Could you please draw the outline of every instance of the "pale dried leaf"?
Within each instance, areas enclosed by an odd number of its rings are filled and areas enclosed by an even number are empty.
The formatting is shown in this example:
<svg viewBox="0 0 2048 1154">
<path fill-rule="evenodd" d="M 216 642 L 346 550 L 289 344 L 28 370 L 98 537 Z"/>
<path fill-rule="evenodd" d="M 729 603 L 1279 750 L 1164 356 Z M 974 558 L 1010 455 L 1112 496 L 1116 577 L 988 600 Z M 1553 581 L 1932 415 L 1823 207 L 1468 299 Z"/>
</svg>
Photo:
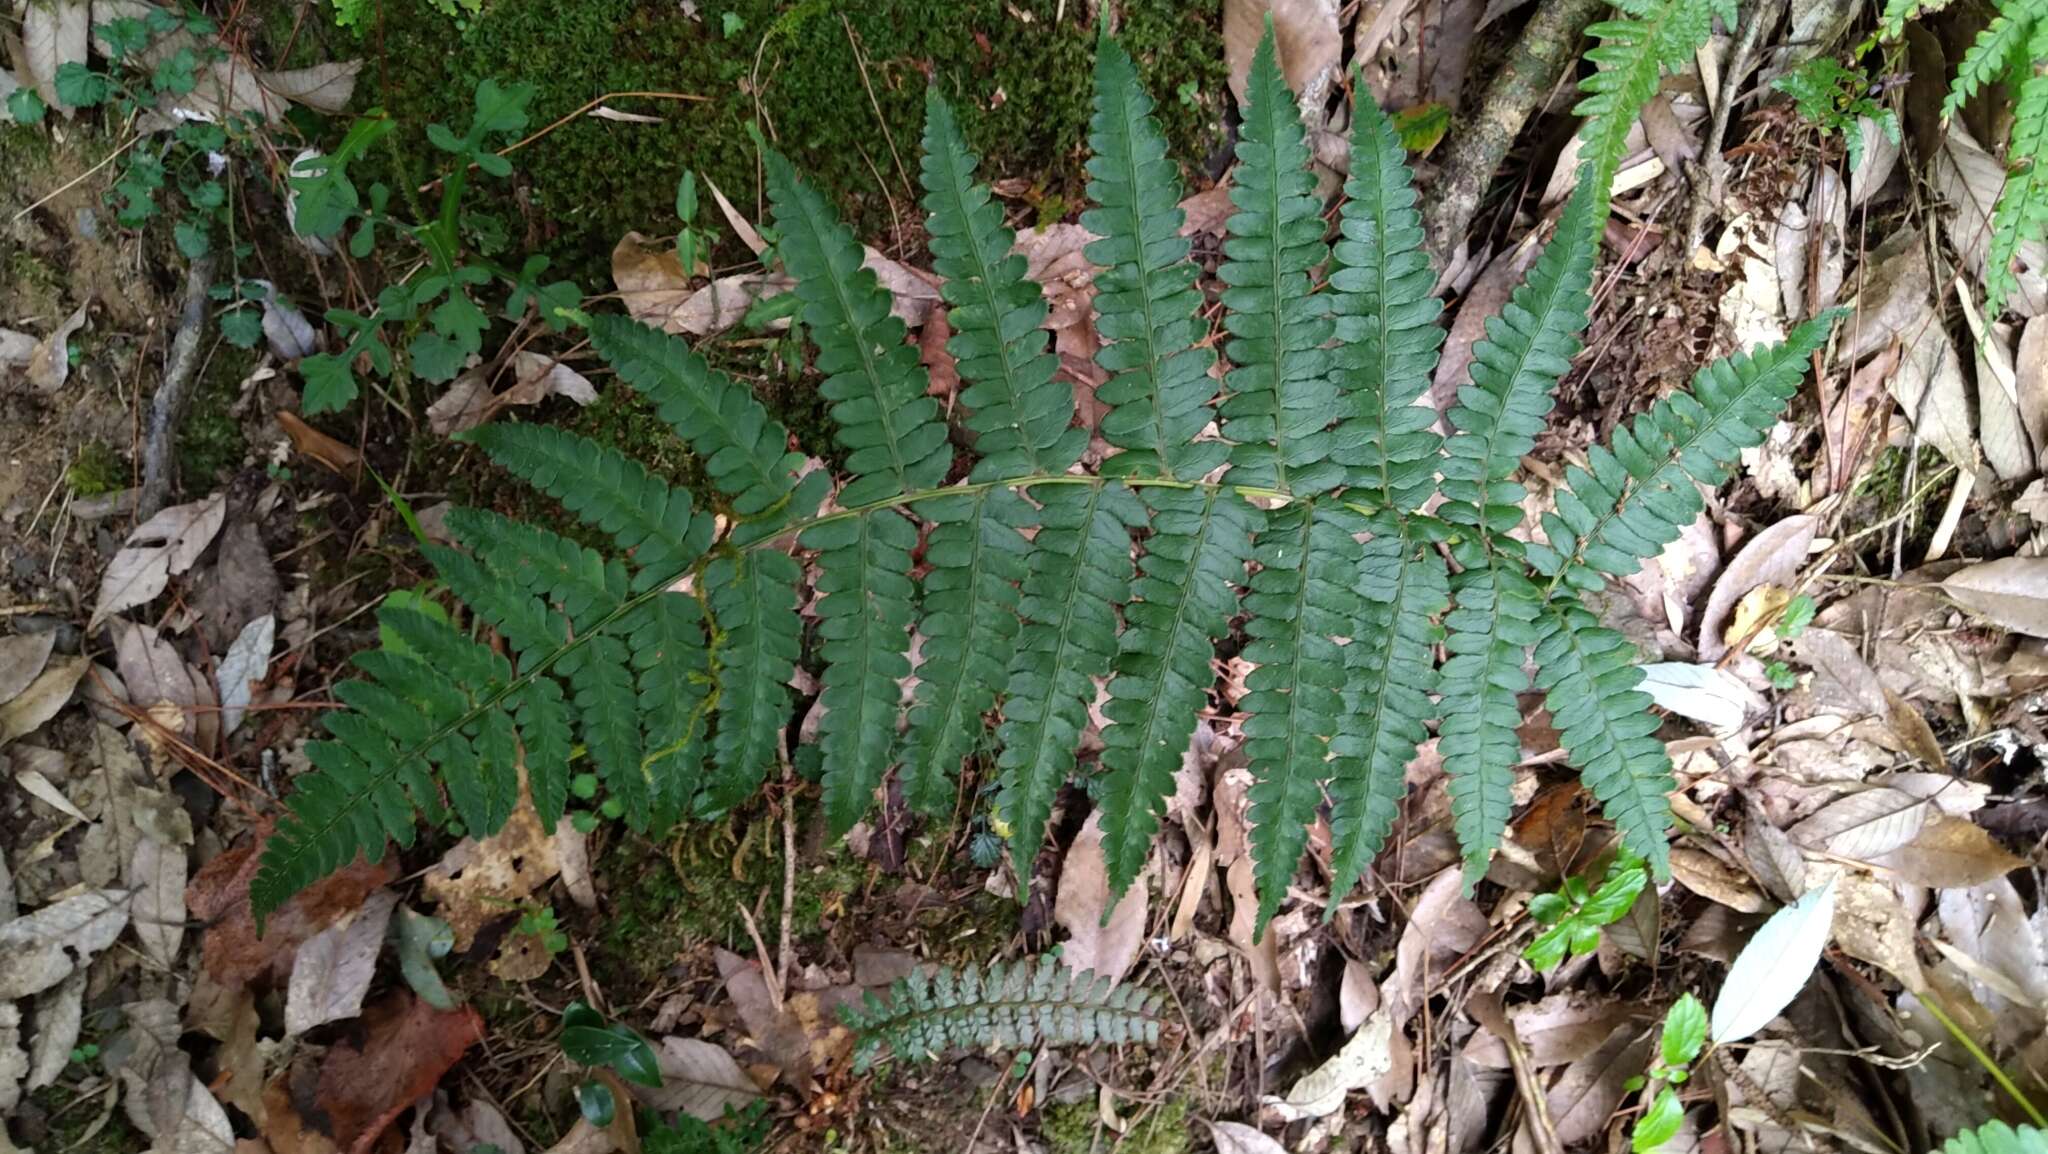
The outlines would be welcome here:
<svg viewBox="0 0 2048 1154">
<path fill-rule="evenodd" d="M 2048 316 L 2037 316 L 2028 321 L 2021 331 L 2014 357 L 2014 383 L 2021 420 L 2030 442 L 2040 454 L 2048 454 Z"/>
<path fill-rule="evenodd" d="M 1568 1147 L 1586 1141 L 1604 1130 L 1610 1117 L 1627 1092 L 1623 1083 L 1644 1071 L 1650 1044 L 1648 1034 L 1630 1024 L 1616 1029 L 1596 1051 L 1570 1064 L 1547 1094 L 1547 1106 L 1559 1141 Z"/>
<path fill-rule="evenodd" d="M 33 768 L 16 769 L 14 777 L 16 783 L 24 792 L 80 822 L 85 822 L 90 820 L 43 772 Z"/>
<path fill-rule="evenodd" d="M 52 653 L 56 637 L 55 630 L 36 633 L 29 633 L 0 638 L 0 705 L 7 703 L 23 692 L 44 670 Z"/>
<path fill-rule="evenodd" d="M 0 1003 L 0 1114 L 11 1115 L 21 1099 L 22 1082 L 31 1070 L 31 1058 L 21 1045 L 22 1014 L 18 1006 L 8 1003 Z"/>
<path fill-rule="evenodd" d="M 2027 864 L 1993 840 L 1985 830 L 1968 819 L 1935 814 L 1926 822 L 1910 843 L 1871 859 L 1872 864 L 1888 868 L 1909 883 L 1945 889 L 1971 887 L 1991 882 Z"/>
<path fill-rule="evenodd" d="M 1986 266 L 1993 212 L 2007 179 L 2006 165 L 1986 150 L 1970 133 L 1960 117 L 1945 124 L 1942 144 L 1932 157 L 1928 172 L 1937 198 L 1952 210 L 1938 214 L 1946 234 L 1974 276 L 1981 280 Z M 2010 307 L 2025 316 L 2037 316 L 2048 310 L 2048 244 L 2037 237 L 2021 242 L 2018 254 L 2019 280 Z"/>
<path fill-rule="evenodd" d="M 1764 900 L 1749 885 L 1741 873 L 1707 852 L 1687 846 L 1680 846 L 1672 848 L 1670 861 L 1673 878 L 1694 893 L 1741 913 L 1756 913 L 1764 910 Z"/>
<path fill-rule="evenodd" d="M 0 925 L 0 1002 L 19 998 L 51 988 L 112 943 L 129 921 L 128 891 L 113 888 L 83 892 Z"/>
<path fill-rule="evenodd" d="M 339 114 L 345 111 L 353 92 L 363 61 L 331 61 L 305 68 L 278 72 L 257 73 L 258 82 L 273 93 L 321 113 Z"/>
<path fill-rule="evenodd" d="M 727 1050 L 707 1040 L 672 1036 L 661 1039 L 655 1052 L 664 1084 L 659 1088 L 633 1087 L 636 1098 L 662 1112 L 681 1111 L 704 1121 L 719 1119 L 728 1108 L 737 1110 L 762 1097 L 761 1090 Z"/>
<path fill-rule="evenodd" d="M 452 926 L 457 952 L 469 950 L 483 925 L 511 912 L 559 872 L 560 866 L 554 841 L 544 833 L 530 799 L 523 794 L 520 803 L 500 831 L 480 842 L 469 837 L 453 848 L 424 876 L 422 889 L 437 905 L 436 914 Z"/>
<path fill-rule="evenodd" d="M 170 846 L 146 836 L 136 843 L 123 880 L 134 892 L 131 909 L 132 922 L 145 954 L 166 969 L 174 963 L 184 936 L 186 920 L 185 893 L 188 863 L 183 846 Z"/>
<path fill-rule="evenodd" d="M 1106 976 L 1112 983 L 1120 980 L 1135 962 L 1143 943 L 1149 906 L 1149 866 L 1111 908 L 1099 812 L 1090 816 L 1063 858 L 1052 918 L 1070 934 L 1061 951 L 1061 961 L 1071 970 Z"/>
<path fill-rule="evenodd" d="M 1958 603 L 1976 615 L 2009 630 L 2038 637 L 2048 637 L 2048 557 L 2007 557 L 1966 567 L 1941 581 L 1943 590 Z"/>
<path fill-rule="evenodd" d="M 1732 964 L 1710 1014 L 1710 1037 L 1717 1045 L 1745 1040 L 1762 1029 L 1798 995 L 1816 966 L 1830 935 L 1836 902 L 1836 883 L 1834 878 L 1801 897 L 1799 901 L 1778 911 L 1752 936 Z"/>
<path fill-rule="evenodd" d="M 248 623 L 240 632 L 221 661 L 216 672 L 221 710 L 223 736 L 231 735 L 240 724 L 251 699 L 254 685 L 267 678 L 271 650 L 274 646 L 276 619 L 274 614 L 265 614 Z"/>
<path fill-rule="evenodd" d="M 1277 58 L 1290 90 L 1299 94 L 1305 110 L 1319 107 L 1328 88 L 1336 80 L 1344 47 L 1339 21 L 1339 4 L 1332 0 L 1225 0 L 1223 11 L 1223 49 L 1230 87 L 1241 108 L 1247 100 L 1246 84 L 1255 51 L 1264 33 L 1265 20 L 1270 12 L 1274 27 Z"/>
<path fill-rule="evenodd" d="M 1383 1011 L 1371 1014 L 1335 1055 L 1294 1083 L 1284 1097 L 1268 1097 L 1263 1103 L 1287 1120 L 1324 1117 L 1342 1109 L 1347 1095 L 1372 1083 L 1392 1069 L 1391 1037 L 1393 1026 L 1392 1019 Z"/>
<path fill-rule="evenodd" d="M 1854 792 L 1830 804 L 1790 829 L 1789 836 L 1802 846 L 1840 856 L 1867 861 L 1910 843 L 1925 825 L 1931 806 L 1925 801 L 1897 789 L 1875 787 Z"/>
<path fill-rule="evenodd" d="M 87 313 L 87 305 L 80 305 L 60 326 L 36 344 L 31 353 L 26 370 L 26 379 L 33 388 L 45 394 L 56 392 L 68 379 L 70 370 L 69 339 L 84 323 Z M 41 5 L 33 5 L 30 12 L 43 11 Z"/>
<path fill-rule="evenodd" d="M 1539 1069 L 1572 1063 L 1596 1051 L 1617 1029 L 1637 1016 L 1638 1008 L 1616 999 L 1596 997 L 1578 991 L 1552 995 L 1532 1004 L 1514 1006 L 1506 1015 L 1531 1065 Z M 1508 1069 L 1511 1063 L 1503 1040 L 1482 1029 L 1462 1051 L 1467 1059 L 1489 1068 Z"/>
<path fill-rule="evenodd" d="M 0 746 L 33 732 L 57 714 L 70 701 L 76 687 L 91 664 L 85 656 L 59 657 L 46 665 L 38 676 L 10 700 L 0 705 Z"/>
<path fill-rule="evenodd" d="M 1864 205 L 1886 183 L 1895 168 L 1902 151 L 1901 143 L 1893 141 L 1875 119 L 1859 115 L 1854 130 L 1860 135 L 1863 153 L 1861 162 L 1850 175 L 1850 203 L 1852 207 Z"/>
<path fill-rule="evenodd" d="M 1655 705 L 1699 723 L 1718 734 L 1732 733 L 1743 725 L 1752 711 L 1761 711 L 1763 704 L 1760 696 L 1732 674 L 1711 663 L 1664 662 L 1641 666 L 1645 677 L 1638 688 L 1649 695 Z"/>
<path fill-rule="evenodd" d="M 77 1044 L 81 1032 L 83 1016 L 83 998 L 87 983 L 87 972 L 81 967 L 57 985 L 37 995 L 35 1003 L 36 1031 L 29 1048 L 30 1063 L 25 1087 L 32 1091 L 55 1083 L 69 1064 L 71 1052 Z"/>
<path fill-rule="evenodd" d="M 56 71 L 66 63 L 86 64 L 90 35 L 90 6 L 86 0 L 43 0 L 28 4 L 22 23 L 23 66 L 46 104 L 69 117 L 73 108 L 57 98 L 55 83 Z"/>
<path fill-rule="evenodd" d="M 1912 918 L 1904 911 L 1893 885 L 1855 870 L 1843 870 L 1835 883 L 1839 894 L 1832 920 L 1832 934 L 1841 951 L 1877 966 L 1899 980 L 1908 989 L 1918 994 L 1927 987 L 1915 950 L 1915 933 Z"/>
<path fill-rule="evenodd" d="M 1209 1123 L 1217 1154 L 1287 1154 L 1287 1149 L 1274 1139 L 1253 1127 L 1242 1123 L 1225 1121 Z"/>
<path fill-rule="evenodd" d="M 2003 481 L 2019 481 L 2036 473 L 2037 453 L 2022 422 L 2017 399 L 2017 382 L 2010 325 L 1993 325 L 1979 334 L 1974 346 L 1974 377 L 1979 413 L 1978 438 L 1986 459 Z"/>
<path fill-rule="evenodd" d="M 376 971 L 376 963 L 399 897 L 394 890 L 382 889 L 370 895 L 361 907 L 300 945 L 290 974 L 285 1011 L 285 1033 L 290 1038 L 324 1023 L 355 1017 L 359 1013 Z"/>
<path fill-rule="evenodd" d="M 1716 582 L 1700 620 L 1700 658 L 1710 661 L 1717 660 L 1729 649 L 1723 628 L 1736 604 L 1753 589 L 1765 584 L 1791 585 L 1801 569 L 1819 524 L 1815 517 L 1800 514 L 1775 523 L 1752 536 L 1732 558 Z"/>
<path fill-rule="evenodd" d="M 102 577 L 97 603 L 87 628 L 92 629 L 110 615 L 151 601 L 166 588 L 169 577 L 188 571 L 219 532 L 225 521 L 225 493 L 221 492 L 200 501 L 164 509 L 130 533 L 123 548 L 116 553 Z"/>
</svg>

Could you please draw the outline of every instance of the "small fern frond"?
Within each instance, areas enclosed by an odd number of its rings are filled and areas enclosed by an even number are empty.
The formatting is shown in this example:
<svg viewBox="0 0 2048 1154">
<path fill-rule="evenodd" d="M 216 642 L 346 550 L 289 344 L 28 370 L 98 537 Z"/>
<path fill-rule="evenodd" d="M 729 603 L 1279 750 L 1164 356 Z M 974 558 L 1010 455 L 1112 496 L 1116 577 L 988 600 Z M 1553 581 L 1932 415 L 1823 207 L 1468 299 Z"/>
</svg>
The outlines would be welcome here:
<svg viewBox="0 0 2048 1154">
<path fill-rule="evenodd" d="M 821 195 L 799 177 L 786 159 L 772 150 L 767 153 L 768 187 L 781 253 L 803 305 L 803 317 L 817 346 L 817 369 L 827 377 L 818 390 L 829 402 L 852 479 L 838 498 L 848 508 L 935 486 L 944 479 L 953 458 L 936 400 L 926 395 L 927 377 L 914 346 L 904 343 L 905 327 L 891 312 L 891 296 L 863 264 L 863 250 Z"/>
<path fill-rule="evenodd" d="M 1242 725 L 1253 782 L 1247 792 L 1261 931 L 1279 907 L 1300 859 L 1328 771 L 1329 744 L 1344 708 L 1345 654 L 1333 638 L 1350 634 L 1359 620 L 1360 600 L 1353 589 L 1362 565 L 1361 519 L 1342 506 L 1297 502 L 1272 512 L 1252 554 L 1261 569 L 1252 576 L 1244 607 L 1249 616 L 1243 657 L 1254 664 L 1238 707 L 1248 715 Z"/>
<path fill-rule="evenodd" d="M 1213 678 L 1214 643 L 1225 633 L 1236 604 L 1234 586 L 1244 582 L 1252 535 L 1263 523 L 1263 515 L 1232 492 L 1207 489 L 1199 491 L 1152 488 L 1143 495 L 1151 514 L 1151 528 L 1124 616 L 1126 623 L 1103 711 L 1110 723 L 1101 730 L 1103 783 L 1099 796 L 1111 893 L 1120 895 L 1142 871 Z"/>
<path fill-rule="evenodd" d="M 2000 313 L 2019 280 L 2012 267 L 2024 243 L 2048 237 L 2048 75 L 2035 70 L 2022 82 L 2014 110 L 2014 121 L 2007 152 L 2008 175 L 1993 212 L 1992 235 L 1986 256 L 1985 285 L 1988 313 Z M 2035 61 L 2048 59 L 2048 14 L 2037 21 L 2029 50 Z"/>
<path fill-rule="evenodd" d="M 2034 15 L 2026 10 L 2029 6 L 2017 0 L 2008 0 L 1967 49 L 1942 105 L 1941 118 L 1946 122 L 1984 85 L 1996 82 L 2007 70 L 2015 55 L 2025 50 L 2034 30 Z"/>
<path fill-rule="evenodd" d="M 1073 768 L 1098 678 L 1109 674 L 1117 648 L 1116 606 L 1128 601 L 1132 578 L 1130 528 L 1144 524 L 1143 509 L 1126 487 L 1099 482 L 1085 485 L 1052 484 L 1035 487 L 1031 495 L 1041 503 L 1020 605 L 1024 622 L 1011 668 L 999 737 L 997 811 L 1010 827 L 1011 849 L 1019 876 L 1028 878 L 1042 840 L 1054 796 Z"/>
<path fill-rule="evenodd" d="M 1621 16 L 1593 24 L 1587 31 L 1600 42 L 1585 57 L 1599 67 L 1580 84 L 1584 97 L 1572 111 L 1585 119 L 1580 135 L 1584 143 L 1578 180 L 1592 185 L 1599 204 L 1584 224 L 1597 230 L 1606 217 L 1606 208 L 1615 176 L 1628 152 L 1627 141 L 1640 109 L 1656 94 L 1662 74 L 1684 71 L 1711 33 L 1715 14 L 1732 28 L 1737 17 L 1733 0 L 1618 0 Z"/>
<path fill-rule="evenodd" d="M 1566 485 L 1555 492 L 1556 511 L 1541 519 L 1549 543 L 1527 546 L 1529 562 L 1556 587 L 1561 582 L 1592 592 L 1604 587 L 1603 575 L 1626 576 L 1637 571 L 1641 560 L 1657 555 L 1704 508 L 1697 485 L 1719 486 L 1744 449 L 1760 443 L 1804 377 L 1812 353 L 1824 343 L 1839 314 L 1831 312 L 1798 325 L 1786 341 L 1714 361 L 1696 373 L 1690 392 L 1680 392 L 1657 402 L 1648 412 L 1614 431 L 1608 445 L 1589 448 L 1587 466 L 1566 469 Z"/>
<path fill-rule="evenodd" d="M 1029 544 L 1020 531 L 1036 514 L 1012 489 L 994 487 L 918 503 L 916 514 L 934 523 L 923 552 L 930 569 L 921 581 L 921 661 L 916 670 L 919 681 L 900 752 L 901 776 L 906 803 L 928 816 L 943 817 L 953 809 L 957 768 L 984 735 L 982 720 L 1006 682 L 1017 644 L 1019 595 L 1016 584 L 1026 576 Z"/>
<path fill-rule="evenodd" d="M 1414 188 L 1399 136 L 1366 85 L 1356 86 L 1352 162 L 1340 218 L 1342 237 L 1333 248 L 1337 347 L 1334 376 L 1344 392 L 1345 419 L 1338 431 L 1334 456 L 1349 469 L 1349 483 L 1384 507 L 1403 512 L 1419 508 L 1434 491 L 1442 439 L 1435 430 L 1436 410 L 1416 403 L 1430 385 L 1446 333 L 1438 322 L 1442 303 L 1430 293 L 1434 283 Z"/>
<path fill-rule="evenodd" d="M 1072 389 L 1055 379 L 1056 361 L 1042 327 L 1049 310 L 1039 286 L 1025 276 L 1026 258 L 1011 251 L 1015 239 L 988 187 L 973 180 L 978 159 L 964 140 L 953 111 L 934 86 L 928 88 L 921 176 L 934 271 L 946 280 L 942 292 L 950 308 L 947 318 L 954 332 L 946 345 L 966 386 L 960 395 L 980 458 L 969 480 L 1064 472 L 1083 454 L 1088 430 L 1071 424 L 1074 408 Z"/>
<path fill-rule="evenodd" d="M 484 448 L 495 462 L 544 491 L 588 524 L 611 535 L 640 568 L 630 585 L 637 592 L 677 579 L 708 547 L 714 524 L 710 516 L 693 516 L 690 494 L 649 475 L 641 465 L 613 449 L 553 427 L 491 423 L 462 435 Z"/>
<path fill-rule="evenodd" d="M 506 575 L 527 592 L 544 598 L 564 614 L 579 632 L 623 602 L 628 595 L 629 579 L 624 565 L 547 530 L 486 511 L 457 506 L 449 510 L 446 523 L 450 532 L 492 572 Z"/>
<path fill-rule="evenodd" d="M 1447 659 L 1439 672 L 1440 713 L 1439 750 L 1451 793 L 1454 826 L 1464 858 L 1467 891 L 1483 875 L 1512 809 L 1513 768 L 1520 758 L 1518 694 L 1530 688 L 1523 666 L 1526 649 L 1538 639 L 1542 597 L 1515 562 L 1469 543 L 1456 557 L 1465 568 L 1451 583 L 1453 606 L 1445 618 Z"/>
<path fill-rule="evenodd" d="M 2048 1154 L 2048 1131 L 2024 1124 L 2015 1127 L 1994 1119 L 1972 1129 L 1964 1130 L 1950 1138 L 1929 1154 Z"/>
<path fill-rule="evenodd" d="M 1667 795 L 1675 786 L 1665 745 L 1654 736 L 1661 722 L 1650 712 L 1651 698 L 1636 688 L 1644 678 L 1633 645 L 1617 631 L 1600 626 L 1596 617 L 1572 599 L 1551 600 L 1540 625 L 1543 635 L 1535 646 L 1536 686 L 1542 691 L 1570 763 L 1580 770 L 1582 783 L 1599 799 L 1604 814 L 1614 823 L 1624 847 L 1647 862 L 1659 880 L 1669 879 L 1669 853 L 1666 838 L 1672 817 Z"/>
<path fill-rule="evenodd" d="M 712 770 L 705 783 L 700 808 L 711 814 L 721 813 L 745 801 L 785 755 L 783 742 L 790 711 L 788 686 L 802 647 L 796 588 L 802 574 L 795 560 L 786 553 L 766 549 L 741 555 L 716 557 L 704 570 L 703 578 L 714 627 L 711 657 L 717 693 Z"/>
<path fill-rule="evenodd" d="M 855 1072 L 864 1072 L 888 1056 L 921 1063 L 950 1048 L 971 1047 L 1035 1050 L 1049 1046 L 1135 1043 L 1156 1044 L 1160 1029 L 1161 995 L 1136 985 L 1117 985 L 1090 972 L 1075 973 L 1051 955 L 1011 963 L 997 962 L 986 968 L 916 970 L 891 986 L 885 998 L 868 991 L 860 1004 L 842 1007 L 841 1018 L 856 1033 Z"/>
<path fill-rule="evenodd" d="M 1579 334 L 1587 325 L 1595 234 L 1586 222 L 1601 200 L 1584 181 L 1574 193 L 1552 239 L 1498 316 L 1486 319 L 1486 336 L 1472 347 L 1471 382 L 1461 388 L 1447 419 L 1457 432 L 1446 441 L 1441 490 L 1448 500 L 1440 514 L 1447 522 L 1474 527 L 1481 539 L 1513 549 L 1520 544 L 1503 536 L 1521 523 L 1524 488 L 1510 480 L 1553 406 L 1552 391 L 1580 349 Z"/>
<path fill-rule="evenodd" d="M 648 828 L 659 833 L 686 815 L 701 782 L 710 720 L 710 675 L 701 604 L 693 595 L 665 591 L 621 620 L 617 631 L 627 638 L 642 729 L 643 769 L 652 794 Z"/>
<path fill-rule="evenodd" d="M 1223 261 L 1218 270 L 1230 339 L 1224 352 L 1234 366 L 1224 378 L 1229 398 L 1220 407 L 1223 437 L 1232 442 L 1230 479 L 1236 483 L 1313 496 L 1341 485 L 1346 472 L 1331 456 L 1331 425 L 1339 416 L 1339 394 L 1327 371 L 1330 354 L 1324 347 L 1333 332 L 1326 298 L 1312 293 L 1311 274 L 1329 255 L 1299 109 L 1277 62 L 1270 16 L 1248 76 L 1248 101 L 1236 148 L 1238 161 L 1229 195 L 1239 211 L 1228 219 Z"/>
<path fill-rule="evenodd" d="M 896 736 L 900 680 L 910 673 L 908 654 L 913 608 L 910 555 L 919 535 L 914 524 L 895 510 L 883 509 L 811 527 L 798 539 L 804 547 L 817 550 L 819 636 L 825 665 L 820 702 L 824 711 L 818 730 L 823 757 L 825 810 L 831 835 L 841 837 L 866 811 L 888 767 Z"/>
<path fill-rule="evenodd" d="M 1202 301 L 1188 239 L 1182 237 L 1181 182 L 1132 60 L 1105 30 L 1098 44 L 1087 191 L 1096 206 L 1083 212 L 1081 225 L 1101 238 L 1086 247 L 1085 257 L 1103 270 L 1096 277 L 1097 332 L 1106 342 L 1095 358 L 1110 378 L 1095 391 L 1097 399 L 1111 408 L 1099 424 L 1102 438 L 1123 451 L 1103 463 L 1104 472 L 1117 475 L 1154 474 L 1194 481 L 1224 463 L 1230 451 L 1223 442 L 1194 440 L 1213 419 L 1214 382 L 1208 377 L 1214 354 L 1197 343 L 1206 335 L 1198 316 Z"/>
<path fill-rule="evenodd" d="M 1431 696 L 1436 686 L 1435 650 L 1445 634 L 1435 620 L 1449 604 L 1447 568 L 1418 519 L 1400 520 L 1383 513 L 1372 521 L 1373 537 L 1365 544 L 1357 587 L 1362 605 L 1359 623 L 1345 651 L 1347 675 L 1344 712 L 1331 750 L 1336 756 L 1331 784 L 1332 877 L 1330 913 L 1363 875 L 1389 836 L 1406 788 L 1405 770 L 1428 735 L 1427 724 L 1436 711 Z"/>
<path fill-rule="evenodd" d="M 788 432 L 744 385 L 713 369 L 681 339 L 623 316 L 591 316 L 589 330 L 592 346 L 616 369 L 618 377 L 648 399 L 702 462 L 712 485 L 732 500 L 733 513 L 743 517 L 760 515 L 789 494 L 804 456 L 788 449 Z"/>
</svg>

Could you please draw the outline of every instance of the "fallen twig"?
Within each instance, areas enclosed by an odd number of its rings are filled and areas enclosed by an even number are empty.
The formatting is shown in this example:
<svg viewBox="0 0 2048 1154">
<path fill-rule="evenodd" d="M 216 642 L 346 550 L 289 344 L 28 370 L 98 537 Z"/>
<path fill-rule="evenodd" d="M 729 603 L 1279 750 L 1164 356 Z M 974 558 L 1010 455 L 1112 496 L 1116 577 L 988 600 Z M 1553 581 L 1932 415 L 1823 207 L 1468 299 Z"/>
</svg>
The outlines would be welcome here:
<svg viewBox="0 0 2048 1154">
<path fill-rule="evenodd" d="M 143 456 L 143 476 L 136 517 L 144 521 L 163 508 L 170 493 L 173 448 L 187 390 L 197 367 L 199 347 L 205 326 L 213 260 L 210 255 L 193 260 L 188 270 L 182 316 L 169 353 L 163 378 L 153 399 Z"/>
</svg>

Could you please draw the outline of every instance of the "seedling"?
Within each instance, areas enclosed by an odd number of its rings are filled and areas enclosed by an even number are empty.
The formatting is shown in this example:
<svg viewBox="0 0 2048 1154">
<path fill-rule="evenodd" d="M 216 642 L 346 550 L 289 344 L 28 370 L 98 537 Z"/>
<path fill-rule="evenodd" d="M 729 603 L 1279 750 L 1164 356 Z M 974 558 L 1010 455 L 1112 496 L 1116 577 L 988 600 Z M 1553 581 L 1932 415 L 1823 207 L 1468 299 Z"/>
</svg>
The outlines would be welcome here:
<svg viewBox="0 0 2048 1154">
<path fill-rule="evenodd" d="M 1618 854 L 1608 866 L 1596 890 L 1584 878 L 1565 877 L 1559 891 L 1534 897 L 1527 906 L 1530 916 L 1546 927 L 1522 953 L 1537 971 L 1548 971 L 1561 963 L 1568 954 L 1575 957 L 1594 951 L 1601 941 L 1601 928 L 1625 916 L 1643 889 L 1648 876 L 1641 859 L 1625 852 Z"/>
</svg>

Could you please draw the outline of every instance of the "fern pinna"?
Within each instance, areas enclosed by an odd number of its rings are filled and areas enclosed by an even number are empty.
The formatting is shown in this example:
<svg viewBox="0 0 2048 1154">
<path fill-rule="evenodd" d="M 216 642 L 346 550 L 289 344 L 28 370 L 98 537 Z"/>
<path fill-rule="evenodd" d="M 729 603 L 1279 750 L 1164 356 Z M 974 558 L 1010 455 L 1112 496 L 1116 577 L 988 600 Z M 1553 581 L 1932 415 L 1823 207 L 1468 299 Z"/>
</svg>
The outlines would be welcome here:
<svg viewBox="0 0 2048 1154">
<path fill-rule="evenodd" d="M 1328 243 L 1299 118 L 1267 37 L 1252 65 L 1222 265 L 1226 368 L 1219 387 L 1173 166 L 1130 58 L 1105 33 L 1097 60 L 1088 256 L 1096 263 L 1106 458 L 1093 473 L 1076 468 L 1088 440 L 1041 326 L 1047 312 L 945 100 L 930 93 L 921 170 L 934 261 L 949 303 L 964 429 L 950 431 L 888 298 L 825 199 L 779 155 L 767 156 L 768 195 L 846 463 L 835 498 L 756 397 L 673 338 L 616 316 L 589 320 L 592 345 L 689 442 L 710 481 L 709 508 L 611 450 L 556 429 L 490 424 L 468 435 L 477 446 L 619 544 L 610 558 L 542 529 L 473 510 L 448 518 L 459 546 L 430 552 L 459 610 L 414 597 L 384 606 L 385 646 L 360 656 L 290 808 L 267 845 L 252 896 L 260 912 L 354 856 L 410 843 L 419 813 L 485 834 L 506 820 L 524 777 L 545 826 L 564 816 L 570 762 L 585 757 L 636 828 L 737 807 L 789 758 L 807 560 L 816 607 L 808 650 L 823 664 L 816 728 L 824 810 L 836 831 L 858 822 L 892 772 L 917 811 L 950 814 L 963 760 L 991 747 L 996 809 L 1026 874 L 1101 696 L 1099 788 L 1108 867 L 1119 890 L 1141 874 L 1183 754 L 1217 687 L 1216 644 L 1234 635 L 1252 669 L 1234 706 L 1255 781 L 1249 795 L 1262 920 L 1277 910 L 1327 798 L 1338 894 L 1366 874 L 1394 822 L 1407 763 L 1437 733 L 1471 878 L 1481 874 L 1509 816 L 1523 692 L 1544 693 L 1568 754 L 1631 850 L 1665 871 L 1669 767 L 1629 645 L 1580 606 L 1578 596 L 1659 551 L 1788 400 L 1831 319 L 1805 324 L 1784 343 L 1716 362 L 1572 468 L 1537 541 L 1520 534 L 1525 494 L 1514 478 L 1580 345 L 1617 133 L 1690 23 L 1630 0 L 1656 19 L 1621 21 L 1593 79 L 1584 176 L 1550 244 L 1479 343 L 1444 436 L 1422 406 L 1443 339 L 1410 173 L 1392 123 L 1367 97 L 1356 105 L 1347 199 Z"/>
</svg>

